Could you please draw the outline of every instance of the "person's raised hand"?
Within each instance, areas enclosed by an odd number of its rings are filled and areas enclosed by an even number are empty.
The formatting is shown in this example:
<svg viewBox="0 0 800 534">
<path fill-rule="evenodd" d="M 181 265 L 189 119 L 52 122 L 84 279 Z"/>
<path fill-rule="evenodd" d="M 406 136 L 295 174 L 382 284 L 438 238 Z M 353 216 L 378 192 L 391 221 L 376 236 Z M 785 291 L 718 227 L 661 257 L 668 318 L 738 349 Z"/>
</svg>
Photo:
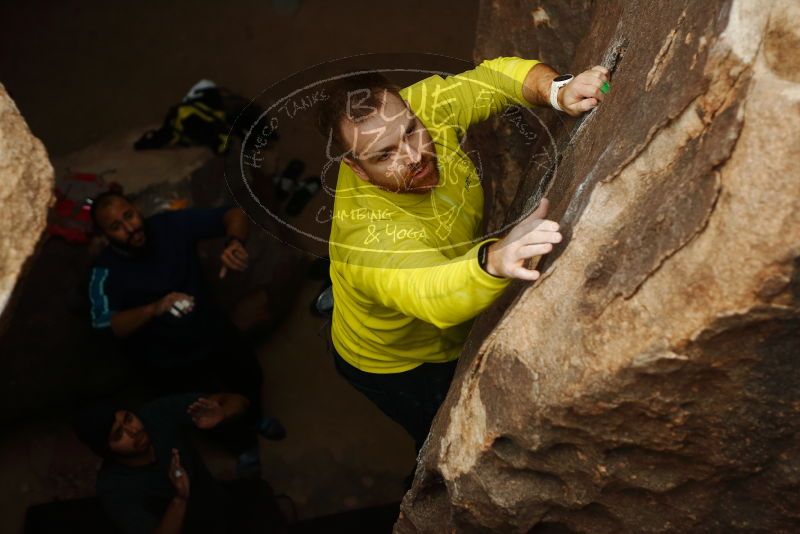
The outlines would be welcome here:
<svg viewBox="0 0 800 534">
<path fill-rule="evenodd" d="M 228 245 L 223 251 L 220 258 L 223 265 L 219 274 L 219 278 L 224 278 L 228 269 L 239 271 L 243 271 L 247 269 L 248 265 L 249 255 L 241 241 L 237 239 L 232 239 Z"/>
<path fill-rule="evenodd" d="M 194 305 L 194 301 L 193 297 L 187 294 L 178 292 L 172 292 L 155 302 L 155 315 L 159 316 L 170 311 L 175 303 L 183 300 L 190 302 L 190 306 L 182 310 L 178 310 L 181 316 L 190 312 Z"/>
<path fill-rule="evenodd" d="M 209 429 L 213 428 L 221 422 L 224 418 L 224 413 L 222 407 L 216 400 L 200 397 L 188 407 L 187 412 L 191 417 L 195 425 L 201 429 Z"/>
<path fill-rule="evenodd" d="M 489 273 L 495 276 L 533 281 L 539 278 L 540 272 L 525 268 L 524 264 L 527 259 L 549 253 L 553 248 L 553 244 L 558 243 L 562 240 L 558 224 L 554 221 L 545 219 L 549 205 L 548 199 L 543 198 L 536 210 L 514 227 L 507 236 L 489 246 L 486 268 Z"/>
<path fill-rule="evenodd" d="M 176 497 L 186 500 L 189 496 L 190 490 L 190 483 L 188 475 L 185 469 L 181 466 L 179 452 L 177 449 L 173 448 L 172 453 L 168 476 L 176 492 Z"/>
<path fill-rule="evenodd" d="M 602 86 L 609 81 L 609 71 L 604 66 L 595 66 L 583 72 L 574 77 L 569 83 L 560 89 L 558 96 L 559 106 L 569 115 L 575 117 L 594 108 L 604 99 L 605 95 L 601 90 Z"/>
</svg>

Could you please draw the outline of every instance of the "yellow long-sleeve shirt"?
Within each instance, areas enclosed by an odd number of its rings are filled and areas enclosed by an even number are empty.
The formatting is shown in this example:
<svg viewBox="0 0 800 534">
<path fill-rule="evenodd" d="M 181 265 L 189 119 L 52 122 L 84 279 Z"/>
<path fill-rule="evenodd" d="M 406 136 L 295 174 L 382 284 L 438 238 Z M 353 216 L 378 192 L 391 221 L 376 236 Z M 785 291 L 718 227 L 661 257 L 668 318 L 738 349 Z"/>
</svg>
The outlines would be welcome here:
<svg viewBox="0 0 800 534">
<path fill-rule="evenodd" d="M 457 358 L 471 326 L 471 320 L 494 301 L 509 282 L 483 272 L 477 261 L 484 197 L 479 175 L 459 144 L 468 127 L 512 105 L 531 106 L 522 96 L 523 80 L 538 61 L 515 58 L 499 58 L 487 61 L 470 71 L 444 79 L 434 75 L 402 90 L 400 94 L 432 136 L 437 156 L 439 183 L 429 194 L 391 193 L 363 181 L 344 162 L 339 167 L 329 248 L 334 299 L 332 334 L 335 349 L 348 363 L 368 373 L 402 373 L 427 362 L 446 362 Z"/>
</svg>

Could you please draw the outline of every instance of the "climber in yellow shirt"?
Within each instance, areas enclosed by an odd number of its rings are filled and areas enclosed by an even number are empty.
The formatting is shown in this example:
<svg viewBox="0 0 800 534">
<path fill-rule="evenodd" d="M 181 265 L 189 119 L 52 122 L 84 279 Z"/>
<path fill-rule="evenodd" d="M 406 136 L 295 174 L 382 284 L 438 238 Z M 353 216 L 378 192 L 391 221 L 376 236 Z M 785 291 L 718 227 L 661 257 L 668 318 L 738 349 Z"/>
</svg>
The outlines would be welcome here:
<svg viewBox="0 0 800 534">
<path fill-rule="evenodd" d="M 328 156 L 340 158 L 329 247 L 334 303 L 331 334 L 337 371 L 412 435 L 419 450 L 451 381 L 457 359 L 474 317 L 496 300 L 512 278 L 536 280 L 540 273 L 524 267 L 525 260 L 548 253 L 561 239 L 557 222 L 546 220 L 547 200 L 500 239 L 479 239 L 483 209 L 483 192 L 477 171 L 460 146 L 468 127 L 512 106 L 550 105 L 575 117 L 599 104 L 608 88 L 608 71 L 599 65 L 576 76 L 560 76 L 545 63 L 517 58 L 500 58 L 486 61 L 473 70 L 447 77 L 433 76 L 400 90 L 379 73 L 364 74 L 342 79 L 324 90 L 327 97 L 318 108 L 318 126 L 328 142 Z"/>
</svg>

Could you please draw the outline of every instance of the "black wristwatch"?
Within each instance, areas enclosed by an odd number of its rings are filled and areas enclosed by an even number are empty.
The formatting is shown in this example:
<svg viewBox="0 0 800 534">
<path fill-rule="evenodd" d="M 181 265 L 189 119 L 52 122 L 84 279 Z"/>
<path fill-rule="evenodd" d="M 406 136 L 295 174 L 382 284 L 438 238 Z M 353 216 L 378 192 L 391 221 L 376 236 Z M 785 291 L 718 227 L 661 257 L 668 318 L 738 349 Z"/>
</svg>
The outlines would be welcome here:
<svg viewBox="0 0 800 534">
<path fill-rule="evenodd" d="M 488 266 L 488 249 L 496 240 L 491 241 L 487 241 L 479 248 L 477 256 L 478 261 L 479 265 L 485 272 L 491 276 L 498 278 L 502 278 L 504 277 L 494 275 L 488 271 L 487 264 Z"/>
</svg>

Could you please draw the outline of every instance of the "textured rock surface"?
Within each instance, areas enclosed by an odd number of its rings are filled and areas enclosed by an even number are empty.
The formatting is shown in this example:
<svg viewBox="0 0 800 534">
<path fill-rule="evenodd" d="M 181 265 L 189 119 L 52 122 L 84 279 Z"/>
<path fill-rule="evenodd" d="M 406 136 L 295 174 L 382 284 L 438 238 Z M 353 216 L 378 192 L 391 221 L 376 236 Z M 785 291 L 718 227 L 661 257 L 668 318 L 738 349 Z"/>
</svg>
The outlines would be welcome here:
<svg viewBox="0 0 800 534">
<path fill-rule="evenodd" d="M 54 178 L 53 170 L 42 142 L 33 135 L 13 101 L 8 95 L 4 87 L 0 83 L 0 207 L 0 304 L 0 325 L 4 324 L 5 310 L 20 276 L 40 237 L 46 223 L 47 209 L 51 201 Z"/>
<path fill-rule="evenodd" d="M 552 130 L 556 143 L 549 172 L 530 166 L 511 203 L 511 218 L 533 205 L 545 190 L 569 240 L 542 264 L 547 273 L 535 285 L 514 285 L 504 299 L 479 320 L 464 352 L 454 384 L 422 453 L 413 487 L 405 497 L 395 532 L 797 532 L 800 528 L 800 152 L 800 79 L 797 74 L 800 10 L 792 0 L 677 1 L 661 2 L 615 0 L 592 5 L 587 29 L 567 67 L 575 73 L 600 61 L 613 70 L 613 91 L 604 104 L 590 115 Z M 553 2 L 514 3 L 510 8 L 483 1 L 478 43 L 492 55 L 514 53 L 533 57 L 546 51 L 535 35 L 545 17 L 554 28 L 568 25 Z M 486 44 L 502 33 L 507 48 L 498 51 Z M 524 20 L 530 21 L 527 32 L 513 30 Z"/>
</svg>

